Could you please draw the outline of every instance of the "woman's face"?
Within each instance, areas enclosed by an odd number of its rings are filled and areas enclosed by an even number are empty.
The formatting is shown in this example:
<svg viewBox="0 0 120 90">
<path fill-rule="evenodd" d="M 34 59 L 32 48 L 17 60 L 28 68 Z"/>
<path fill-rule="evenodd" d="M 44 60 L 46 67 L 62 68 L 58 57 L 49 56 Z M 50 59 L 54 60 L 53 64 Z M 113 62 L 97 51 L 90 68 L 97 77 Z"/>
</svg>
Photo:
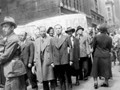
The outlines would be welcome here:
<svg viewBox="0 0 120 90">
<path fill-rule="evenodd" d="M 53 37 L 54 35 L 54 29 L 50 29 L 49 35 Z"/>
</svg>

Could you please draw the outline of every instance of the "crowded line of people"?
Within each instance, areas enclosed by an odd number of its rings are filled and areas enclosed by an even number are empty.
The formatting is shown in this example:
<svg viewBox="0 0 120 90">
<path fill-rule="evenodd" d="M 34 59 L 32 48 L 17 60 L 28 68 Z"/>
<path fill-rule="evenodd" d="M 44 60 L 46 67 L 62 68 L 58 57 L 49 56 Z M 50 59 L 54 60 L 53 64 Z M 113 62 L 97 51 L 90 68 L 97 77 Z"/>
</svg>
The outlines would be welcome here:
<svg viewBox="0 0 120 90">
<path fill-rule="evenodd" d="M 5 17 L 4 21 L 5 22 L 1 23 L 2 29 L 5 34 L 5 38 L 1 40 L 0 45 L 0 66 L 1 74 L 3 71 L 4 75 L 0 75 L 5 78 L 5 87 L 4 85 L 5 90 L 27 90 L 27 86 L 30 84 L 33 90 L 38 90 L 38 83 L 42 83 L 43 85 L 43 90 L 57 90 L 58 86 L 61 90 L 72 90 L 72 76 L 76 76 L 76 86 L 80 85 L 80 80 L 84 80 L 84 81 L 88 80 L 90 75 L 92 75 L 94 79 L 94 88 L 97 89 L 98 87 L 98 82 L 97 78 L 100 77 L 104 77 L 105 81 L 102 86 L 107 87 L 109 86 L 108 81 L 108 79 L 112 77 L 110 55 L 111 50 L 112 46 L 112 40 L 107 34 L 107 27 L 102 25 L 99 29 L 100 33 L 99 35 L 93 36 L 93 33 L 91 29 L 89 33 L 90 34 L 84 34 L 84 28 L 80 26 L 78 26 L 76 30 L 72 27 L 68 27 L 64 35 L 62 25 L 58 24 L 57 23 L 54 27 L 50 27 L 47 31 L 46 27 L 42 26 L 38 27 L 37 28 L 34 32 L 36 37 L 35 40 L 31 40 L 30 38 L 26 38 L 28 37 L 27 32 L 23 31 L 21 32 L 17 35 L 13 32 L 14 30 L 17 26 L 14 19 L 11 17 Z"/>
</svg>

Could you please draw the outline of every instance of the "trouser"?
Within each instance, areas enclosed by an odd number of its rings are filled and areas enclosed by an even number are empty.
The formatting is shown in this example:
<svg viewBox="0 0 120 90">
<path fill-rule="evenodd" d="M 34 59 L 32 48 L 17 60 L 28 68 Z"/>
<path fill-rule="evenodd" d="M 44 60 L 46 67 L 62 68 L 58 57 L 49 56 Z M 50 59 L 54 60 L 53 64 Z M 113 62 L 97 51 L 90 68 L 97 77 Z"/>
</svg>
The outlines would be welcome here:
<svg viewBox="0 0 120 90">
<path fill-rule="evenodd" d="M 80 67 L 79 71 L 80 75 L 79 73 L 80 76 L 80 79 L 84 79 L 84 78 L 88 77 L 88 57 L 81 57 L 79 61 L 79 67 Z"/>
<path fill-rule="evenodd" d="M 3 66 L 0 66 L 0 85 L 5 85 L 5 79 L 3 70 Z"/>
<path fill-rule="evenodd" d="M 88 76 L 90 76 L 92 68 L 92 62 L 91 58 L 88 58 Z"/>
<path fill-rule="evenodd" d="M 55 74 L 58 78 L 60 82 L 60 86 L 61 90 L 71 90 L 72 86 L 71 76 L 70 72 L 70 68 L 69 64 L 64 64 L 66 65 L 56 65 L 55 68 Z"/>
<path fill-rule="evenodd" d="M 38 88 L 37 82 L 37 78 L 35 74 L 32 73 L 31 68 L 27 68 L 27 72 L 26 77 L 29 79 L 32 89 L 37 88 Z"/>
<path fill-rule="evenodd" d="M 51 90 L 55 90 L 55 84 L 54 80 L 50 80 L 50 81 L 43 81 L 43 90 Z M 50 82 L 50 86 L 49 87 L 49 82 Z M 52 89 L 50 89 L 50 88 L 51 88 Z"/>
<path fill-rule="evenodd" d="M 27 90 L 27 88 L 25 82 L 25 77 L 23 76 L 17 76 L 19 77 L 6 78 L 5 86 L 5 90 Z"/>
</svg>

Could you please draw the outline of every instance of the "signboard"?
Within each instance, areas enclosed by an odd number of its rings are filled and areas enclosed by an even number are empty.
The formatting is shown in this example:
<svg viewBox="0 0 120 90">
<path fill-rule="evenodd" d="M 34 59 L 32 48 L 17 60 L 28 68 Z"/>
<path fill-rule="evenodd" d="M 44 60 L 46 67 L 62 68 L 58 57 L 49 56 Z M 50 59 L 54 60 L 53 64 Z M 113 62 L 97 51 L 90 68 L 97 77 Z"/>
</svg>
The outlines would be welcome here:
<svg viewBox="0 0 120 90">
<path fill-rule="evenodd" d="M 86 32 L 87 30 L 87 24 L 86 15 L 82 13 L 83 14 L 74 14 L 64 15 L 53 17 L 40 20 L 35 20 L 37 21 L 31 22 L 29 23 L 24 26 L 25 28 L 24 29 L 28 32 L 29 32 L 33 33 L 32 28 L 30 30 L 29 27 L 33 27 L 37 26 L 35 27 L 45 26 L 47 30 L 49 27 L 53 27 L 57 24 L 58 24 L 62 25 L 63 29 L 64 32 L 67 28 L 68 27 L 72 27 L 76 29 L 78 25 L 79 27 L 79 25 L 82 26 L 85 30 Z M 34 27 L 33 30 L 35 30 Z M 18 32 L 17 29 L 16 31 Z"/>
</svg>

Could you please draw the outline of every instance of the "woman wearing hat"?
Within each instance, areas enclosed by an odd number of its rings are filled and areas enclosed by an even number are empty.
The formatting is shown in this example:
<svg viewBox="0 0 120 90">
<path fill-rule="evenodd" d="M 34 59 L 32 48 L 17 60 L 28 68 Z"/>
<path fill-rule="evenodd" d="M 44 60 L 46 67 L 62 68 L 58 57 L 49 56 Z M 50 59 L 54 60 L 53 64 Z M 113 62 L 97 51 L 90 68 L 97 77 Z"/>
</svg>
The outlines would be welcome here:
<svg viewBox="0 0 120 90">
<path fill-rule="evenodd" d="M 112 44 L 112 40 L 107 34 L 107 27 L 105 25 L 101 25 L 99 29 L 101 33 L 100 34 L 95 36 L 93 40 L 93 45 L 94 55 L 93 64 L 91 76 L 92 75 L 94 79 L 94 88 L 97 89 L 98 87 L 98 83 L 97 78 L 99 77 L 103 77 L 105 78 L 105 82 L 100 86 L 107 87 L 109 86 L 108 81 L 108 80 L 111 76 L 111 72 L 110 70 L 111 66 L 110 55 Z"/>
</svg>

